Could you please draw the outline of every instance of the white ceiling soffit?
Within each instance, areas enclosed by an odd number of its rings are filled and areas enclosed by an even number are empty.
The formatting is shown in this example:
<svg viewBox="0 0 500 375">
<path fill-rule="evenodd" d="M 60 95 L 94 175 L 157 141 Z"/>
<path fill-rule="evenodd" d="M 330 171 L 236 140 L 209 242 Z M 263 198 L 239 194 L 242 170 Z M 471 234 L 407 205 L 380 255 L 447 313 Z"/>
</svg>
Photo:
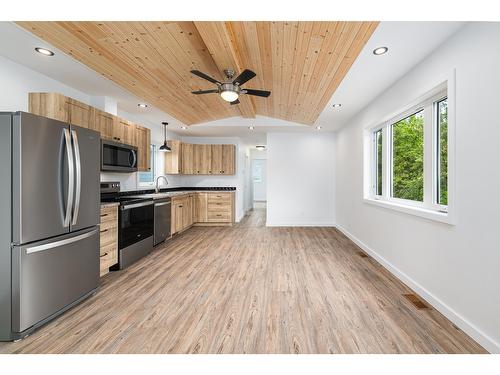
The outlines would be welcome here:
<svg viewBox="0 0 500 375">
<path fill-rule="evenodd" d="M 465 22 L 381 22 L 365 46 L 316 122 L 316 125 L 321 125 L 324 130 L 337 130 L 344 126 L 353 116 L 374 100 L 377 96 L 388 88 L 421 61 L 447 39 L 465 25 Z M 377 56 L 373 54 L 374 48 L 385 46 L 389 49 L 386 54 Z M 335 103 L 343 104 L 340 108 L 332 108 Z"/>
<path fill-rule="evenodd" d="M 108 96 L 117 99 L 119 109 L 139 118 L 152 125 L 160 125 L 162 121 L 169 121 L 171 125 L 168 130 L 187 136 L 239 136 L 250 142 L 265 142 L 265 134 L 272 131 L 308 132 L 317 130 L 313 127 L 261 116 L 254 119 L 232 118 L 190 126 L 186 131 L 181 128 L 183 124 L 166 113 L 150 105 L 147 109 L 138 108 L 137 104 L 142 100 L 70 57 L 11 22 L 0 22 L 0 54 L 31 69 L 43 74 L 91 96 Z M 381 22 L 317 121 L 315 125 L 322 125 L 322 131 L 334 131 L 346 124 L 347 120 L 373 100 L 379 94 L 390 86 L 462 26 L 464 22 Z M 34 47 L 46 47 L 55 52 L 55 56 L 48 59 L 35 52 Z M 371 51 L 378 46 L 386 46 L 390 49 L 386 55 L 374 56 Z M 343 103 L 339 110 L 332 108 L 332 103 Z M 247 126 L 255 126 L 254 130 L 250 131 Z"/>
</svg>

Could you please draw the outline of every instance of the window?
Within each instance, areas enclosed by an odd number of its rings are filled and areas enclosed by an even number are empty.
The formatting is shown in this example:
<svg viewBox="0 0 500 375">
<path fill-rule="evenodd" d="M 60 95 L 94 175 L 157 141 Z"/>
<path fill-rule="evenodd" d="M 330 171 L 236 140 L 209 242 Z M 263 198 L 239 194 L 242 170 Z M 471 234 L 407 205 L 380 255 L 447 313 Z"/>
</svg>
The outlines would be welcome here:
<svg viewBox="0 0 500 375">
<path fill-rule="evenodd" d="M 141 186 L 150 186 L 154 185 L 155 181 L 156 159 L 156 153 L 157 155 L 156 147 L 155 145 L 151 145 L 151 158 L 150 156 L 151 163 L 151 167 L 150 171 L 146 172 L 138 172 L 138 185 Z"/>
<path fill-rule="evenodd" d="M 382 175 L 383 149 L 383 132 L 381 128 L 374 133 L 375 151 L 375 171 L 374 175 L 375 179 L 374 183 L 375 189 L 375 194 L 379 196 L 383 195 L 382 189 L 383 173 Z"/>
<path fill-rule="evenodd" d="M 369 156 L 366 160 L 367 166 L 365 170 L 367 181 L 371 181 L 365 190 L 365 199 L 370 203 L 380 205 L 446 222 L 451 222 L 444 217 L 449 211 L 449 128 L 448 115 L 449 107 L 447 93 L 444 84 L 417 102 L 406 110 L 366 132 L 367 138 L 366 147 L 370 149 Z"/>
<path fill-rule="evenodd" d="M 392 197 L 423 202 L 424 194 L 424 149 L 423 145 L 424 141 L 424 125 L 423 110 L 421 110 L 391 125 L 392 135 L 392 175 L 391 184 Z"/>
<path fill-rule="evenodd" d="M 437 127 L 436 125 L 437 135 L 437 164 L 436 168 L 437 174 L 436 178 L 439 183 L 437 185 L 437 203 L 446 206 L 448 202 L 448 172 L 447 174 L 448 166 L 448 101 L 447 98 L 436 103 L 436 112 L 437 120 L 436 118 Z"/>
</svg>

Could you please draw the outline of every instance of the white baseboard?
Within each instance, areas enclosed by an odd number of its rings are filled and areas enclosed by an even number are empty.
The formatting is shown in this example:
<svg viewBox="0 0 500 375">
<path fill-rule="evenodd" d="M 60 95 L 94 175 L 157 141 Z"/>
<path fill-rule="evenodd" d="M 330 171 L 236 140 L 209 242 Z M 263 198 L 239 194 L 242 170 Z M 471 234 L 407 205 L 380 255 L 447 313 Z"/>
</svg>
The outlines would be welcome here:
<svg viewBox="0 0 500 375">
<path fill-rule="evenodd" d="M 313 222 L 309 223 L 299 222 L 301 223 L 293 222 L 266 222 L 266 226 L 269 227 L 336 227 L 335 223 L 317 223 Z"/>
<path fill-rule="evenodd" d="M 441 301 L 440 299 L 429 292 L 418 283 L 396 267 L 344 228 L 338 225 L 337 228 L 367 253 L 369 254 L 401 281 L 413 290 L 426 301 L 481 345 L 489 352 L 500 354 L 500 344 L 479 329 L 472 323 L 467 320 L 454 310 Z"/>
</svg>

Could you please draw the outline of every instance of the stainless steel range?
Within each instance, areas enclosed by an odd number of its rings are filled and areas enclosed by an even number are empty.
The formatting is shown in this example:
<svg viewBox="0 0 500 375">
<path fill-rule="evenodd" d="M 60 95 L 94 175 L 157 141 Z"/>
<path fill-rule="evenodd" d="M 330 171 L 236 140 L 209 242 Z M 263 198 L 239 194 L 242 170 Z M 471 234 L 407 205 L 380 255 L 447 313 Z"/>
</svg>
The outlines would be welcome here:
<svg viewBox="0 0 500 375">
<path fill-rule="evenodd" d="M 123 269 L 151 252 L 153 248 L 154 222 L 154 201 L 150 198 L 137 198 L 120 194 L 120 182 L 101 182 L 101 202 L 119 202 L 118 222 L 118 264 L 112 270 Z"/>
</svg>

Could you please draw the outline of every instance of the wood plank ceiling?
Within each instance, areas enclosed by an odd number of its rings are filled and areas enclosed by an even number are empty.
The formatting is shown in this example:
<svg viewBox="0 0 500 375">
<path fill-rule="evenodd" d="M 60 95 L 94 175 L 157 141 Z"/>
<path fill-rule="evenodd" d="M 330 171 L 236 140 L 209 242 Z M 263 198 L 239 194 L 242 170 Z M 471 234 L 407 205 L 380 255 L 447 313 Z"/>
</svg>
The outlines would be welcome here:
<svg viewBox="0 0 500 375">
<path fill-rule="evenodd" d="M 252 118 L 257 114 L 312 125 L 326 105 L 377 26 L 378 22 L 189 22 L 31 22 L 17 22 L 22 27 L 119 85 L 138 97 L 152 104 L 188 125 L 236 116 Z M 190 70 L 197 69 L 222 81 L 225 68 L 232 68 L 238 73 L 245 69 L 253 70 L 258 76 L 242 86 L 246 88 L 270 90 L 273 94 L 268 98 L 241 96 L 239 105 L 232 106 L 215 94 L 192 96 L 192 90 L 215 88 L 212 84 L 191 74 Z"/>
</svg>

